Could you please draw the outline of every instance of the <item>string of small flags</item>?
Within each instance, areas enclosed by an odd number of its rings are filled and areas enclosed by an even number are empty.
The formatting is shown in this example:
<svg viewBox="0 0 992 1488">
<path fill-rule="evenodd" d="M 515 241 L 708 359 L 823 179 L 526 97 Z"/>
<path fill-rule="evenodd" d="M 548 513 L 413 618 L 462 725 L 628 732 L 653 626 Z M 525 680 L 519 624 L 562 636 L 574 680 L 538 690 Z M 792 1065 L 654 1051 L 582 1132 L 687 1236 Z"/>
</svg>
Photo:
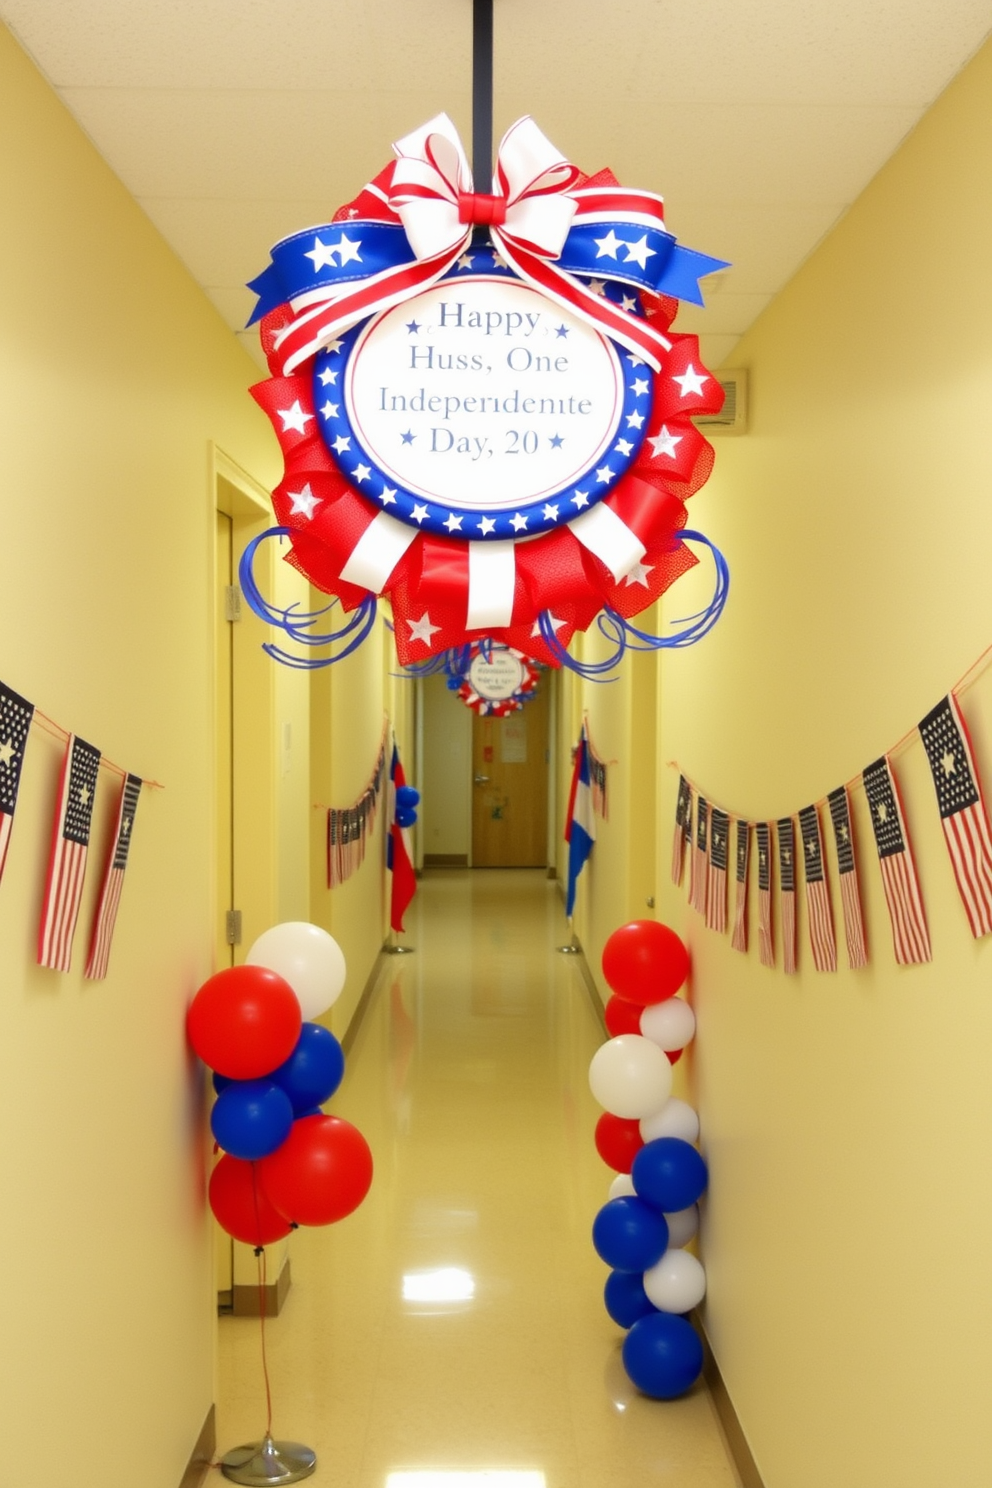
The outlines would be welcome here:
<svg viewBox="0 0 992 1488">
<path fill-rule="evenodd" d="M 385 724 L 377 758 L 368 784 L 356 801 L 351 806 L 343 808 L 327 807 L 327 887 L 332 889 L 347 880 L 358 870 L 365 858 L 367 841 L 373 831 L 380 798 L 385 779 L 388 720 Z"/>
<path fill-rule="evenodd" d="M 992 934 L 992 828 L 972 746 L 957 695 L 992 655 L 991 646 L 956 686 L 899 742 L 855 777 L 820 800 L 775 821 L 756 822 L 712 804 L 685 773 L 680 771 L 671 864 L 672 882 L 681 886 L 688 862 L 688 900 L 710 929 L 724 934 L 728 927 L 728 869 L 733 838 L 734 902 L 730 917 L 732 949 L 748 951 L 748 889 L 753 829 L 758 868 L 758 947 L 760 963 L 774 968 L 779 940 L 783 970 L 791 974 L 798 970 L 796 898 L 798 891 L 797 861 L 802 861 L 810 950 L 816 971 L 837 970 L 836 937 L 820 810 L 827 807 L 836 851 L 847 965 L 853 970 L 867 965 L 868 952 L 857 867 L 850 790 L 860 784 L 865 793 L 898 965 L 929 963 L 932 953 L 920 885 L 892 756 L 918 734 L 925 749 L 953 874 L 974 938 Z M 779 925 L 773 917 L 773 887 L 777 864 Z"/>
<path fill-rule="evenodd" d="M 161 789 L 159 782 L 144 782 L 102 755 L 101 751 L 66 729 L 4 683 L 0 681 L 0 881 L 6 865 L 25 754 L 31 727 L 36 725 L 65 743 L 38 938 L 37 957 L 39 966 L 69 972 L 83 891 L 99 772 L 102 767 L 121 777 L 114 827 L 89 940 L 84 976 L 95 981 L 106 977 L 141 785 Z"/>
</svg>

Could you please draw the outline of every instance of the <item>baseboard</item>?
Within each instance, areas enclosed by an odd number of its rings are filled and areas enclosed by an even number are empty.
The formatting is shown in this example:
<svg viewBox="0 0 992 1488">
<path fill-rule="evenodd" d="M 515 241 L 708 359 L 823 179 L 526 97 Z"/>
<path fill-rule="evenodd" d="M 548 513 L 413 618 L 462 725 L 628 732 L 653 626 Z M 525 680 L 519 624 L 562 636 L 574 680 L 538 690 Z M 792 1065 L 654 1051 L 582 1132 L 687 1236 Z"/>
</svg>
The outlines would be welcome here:
<svg viewBox="0 0 992 1488">
<path fill-rule="evenodd" d="M 209 1469 L 216 1450 L 216 1414 L 215 1405 L 211 1404 L 178 1488 L 200 1488 Z"/>
<path fill-rule="evenodd" d="M 752 1453 L 744 1431 L 714 1355 L 706 1330 L 699 1315 L 694 1313 L 693 1321 L 702 1339 L 704 1350 L 704 1376 L 731 1457 L 743 1488 L 764 1488 L 763 1480 Z"/>
<path fill-rule="evenodd" d="M 256 1285 L 235 1284 L 232 1288 L 230 1314 L 239 1317 L 259 1317 L 261 1312 L 261 1302 L 260 1293 L 264 1291 L 265 1303 L 265 1317 L 270 1318 L 278 1316 L 281 1312 L 291 1286 L 291 1268 L 289 1256 L 287 1257 L 277 1280 L 262 1288 Z"/>
<path fill-rule="evenodd" d="M 468 868 L 468 854 L 436 854 L 424 853 L 423 866 L 427 868 L 441 867 Z"/>
<path fill-rule="evenodd" d="M 608 1032 L 605 1023 L 605 1013 L 604 1006 L 580 941 L 573 931 L 571 938 L 571 945 L 570 954 L 574 954 L 576 958 L 576 966 L 581 976 L 598 1022 L 604 1033 Z"/>
<path fill-rule="evenodd" d="M 384 946 L 379 952 L 369 974 L 347 1028 L 340 1040 L 342 1050 L 346 1055 L 350 1052 L 366 1013 L 385 961 L 386 953 Z"/>
</svg>

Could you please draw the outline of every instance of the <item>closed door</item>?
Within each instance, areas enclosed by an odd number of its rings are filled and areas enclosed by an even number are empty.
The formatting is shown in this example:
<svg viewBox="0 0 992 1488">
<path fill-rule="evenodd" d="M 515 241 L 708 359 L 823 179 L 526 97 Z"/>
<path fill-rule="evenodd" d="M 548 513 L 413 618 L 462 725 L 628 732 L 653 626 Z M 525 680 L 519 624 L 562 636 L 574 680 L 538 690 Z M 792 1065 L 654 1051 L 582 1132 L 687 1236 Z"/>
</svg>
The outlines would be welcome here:
<svg viewBox="0 0 992 1488">
<path fill-rule="evenodd" d="M 541 682 L 536 696 L 521 710 L 502 719 L 476 715 L 473 720 L 473 806 L 472 855 L 473 867 L 542 867 L 547 863 L 548 732 L 548 690 L 546 679 Z"/>
</svg>

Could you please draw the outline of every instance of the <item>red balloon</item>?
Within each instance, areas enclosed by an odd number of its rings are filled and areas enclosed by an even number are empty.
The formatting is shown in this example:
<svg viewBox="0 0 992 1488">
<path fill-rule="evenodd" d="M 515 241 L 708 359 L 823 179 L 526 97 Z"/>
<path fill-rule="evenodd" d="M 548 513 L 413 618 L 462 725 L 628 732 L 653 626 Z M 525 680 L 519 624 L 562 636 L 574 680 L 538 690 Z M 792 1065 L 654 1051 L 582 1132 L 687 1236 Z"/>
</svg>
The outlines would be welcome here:
<svg viewBox="0 0 992 1488">
<path fill-rule="evenodd" d="M 622 1118 L 606 1111 L 598 1120 L 595 1131 L 595 1144 L 600 1155 L 609 1166 L 619 1173 L 630 1173 L 636 1153 L 645 1145 L 640 1133 L 639 1120 Z"/>
<path fill-rule="evenodd" d="M 340 1118 L 326 1115 L 315 1115 L 297 1120 L 283 1145 L 259 1163 L 260 1177 L 269 1198 L 281 1214 L 299 1224 L 322 1225 L 340 1220 L 355 1210 L 365 1197 L 371 1185 L 373 1170 L 372 1154 L 362 1134 L 353 1126 Z"/>
<path fill-rule="evenodd" d="M 657 921 L 637 920 L 622 926 L 609 937 L 603 950 L 602 967 L 605 979 L 616 995 L 642 1007 L 661 1002 L 674 995 L 685 981 L 689 967 L 688 951 L 678 935 L 667 926 Z"/>
<path fill-rule="evenodd" d="M 606 1003 L 604 1017 L 607 1029 L 613 1038 L 625 1034 L 640 1034 L 641 1007 L 621 997 L 614 995 Z"/>
<path fill-rule="evenodd" d="M 675 1065 L 682 1056 L 684 1050 L 680 1048 L 672 1051 L 665 1051 L 670 1064 Z"/>
<path fill-rule="evenodd" d="M 236 1239 L 254 1247 L 270 1244 L 289 1234 L 292 1226 L 273 1206 L 264 1191 L 257 1173 L 257 1165 L 225 1154 L 215 1167 L 210 1179 L 208 1193 L 210 1206 L 221 1227 Z"/>
<path fill-rule="evenodd" d="M 268 1074 L 286 1060 L 294 1050 L 301 1031 L 302 1017 L 299 1003 L 290 985 L 276 973 L 262 966 L 244 965 L 226 969 L 209 978 L 195 995 L 187 1013 L 187 1033 L 193 1049 L 210 1068 L 234 1080 L 254 1079 Z"/>
</svg>

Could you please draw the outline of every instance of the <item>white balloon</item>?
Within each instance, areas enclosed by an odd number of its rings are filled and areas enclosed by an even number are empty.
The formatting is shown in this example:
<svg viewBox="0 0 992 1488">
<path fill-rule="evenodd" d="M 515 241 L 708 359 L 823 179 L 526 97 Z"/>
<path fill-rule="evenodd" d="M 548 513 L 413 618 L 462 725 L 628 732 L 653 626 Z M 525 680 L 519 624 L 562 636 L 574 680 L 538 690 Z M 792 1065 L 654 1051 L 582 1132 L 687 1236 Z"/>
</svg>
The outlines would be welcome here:
<svg viewBox="0 0 992 1488">
<path fill-rule="evenodd" d="M 661 1137 L 675 1137 L 693 1144 L 699 1140 L 699 1118 L 694 1109 L 685 1102 L 677 1098 L 671 1098 L 661 1110 L 645 1118 L 640 1121 L 640 1135 L 646 1143 Z"/>
<path fill-rule="evenodd" d="M 689 1243 L 698 1232 L 699 1218 L 698 1206 L 694 1204 L 687 1209 L 665 1214 L 665 1219 L 669 1229 L 669 1249 L 680 1249 Z"/>
<path fill-rule="evenodd" d="M 635 1034 L 623 1034 L 602 1045 L 593 1057 L 589 1072 L 590 1087 L 597 1102 L 612 1114 L 627 1119 L 636 1119 L 658 1112 L 670 1097 L 673 1071 L 666 1055 L 654 1042 Z"/>
<path fill-rule="evenodd" d="M 657 1264 L 643 1274 L 643 1285 L 649 1299 L 660 1311 L 678 1314 L 687 1313 L 701 1302 L 706 1292 L 705 1272 L 700 1262 L 686 1250 L 668 1249 Z"/>
<path fill-rule="evenodd" d="M 346 976 L 345 958 L 338 944 L 331 935 L 320 927 L 306 922 L 284 922 L 268 929 L 252 945 L 246 958 L 248 964 L 263 966 L 283 977 L 292 988 L 300 1004 L 303 1020 L 312 1020 L 332 1006 L 342 991 Z"/>
<path fill-rule="evenodd" d="M 619 1173 L 614 1178 L 610 1185 L 608 1196 L 610 1200 L 620 1197 L 631 1196 L 636 1196 L 633 1180 L 629 1174 Z"/>
<path fill-rule="evenodd" d="M 673 997 L 645 1008 L 640 1020 L 641 1034 L 656 1043 L 664 1050 L 675 1051 L 684 1048 L 694 1036 L 696 1024 L 693 1010 L 686 1001 L 678 997 Z"/>
</svg>

